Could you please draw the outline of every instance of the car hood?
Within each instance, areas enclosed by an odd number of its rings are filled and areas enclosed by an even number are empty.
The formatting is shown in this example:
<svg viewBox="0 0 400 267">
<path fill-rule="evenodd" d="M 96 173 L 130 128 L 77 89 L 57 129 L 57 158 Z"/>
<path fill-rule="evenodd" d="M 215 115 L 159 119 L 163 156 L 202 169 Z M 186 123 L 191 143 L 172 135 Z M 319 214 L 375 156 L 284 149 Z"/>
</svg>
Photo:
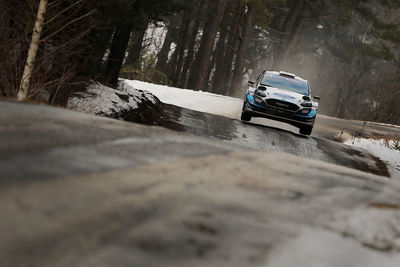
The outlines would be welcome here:
<svg viewBox="0 0 400 267">
<path fill-rule="evenodd" d="M 305 101 L 301 98 L 305 95 L 294 92 L 288 90 L 280 89 L 272 87 L 267 87 L 266 94 L 267 94 L 266 99 L 276 99 L 284 101 L 293 103 L 298 105 L 302 102 Z"/>
</svg>

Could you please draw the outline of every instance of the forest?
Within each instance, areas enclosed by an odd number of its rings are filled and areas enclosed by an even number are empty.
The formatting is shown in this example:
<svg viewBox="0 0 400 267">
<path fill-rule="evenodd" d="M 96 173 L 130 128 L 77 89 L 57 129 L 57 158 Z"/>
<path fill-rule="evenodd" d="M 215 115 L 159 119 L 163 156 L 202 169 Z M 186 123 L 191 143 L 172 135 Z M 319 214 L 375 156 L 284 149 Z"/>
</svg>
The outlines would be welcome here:
<svg viewBox="0 0 400 267">
<path fill-rule="evenodd" d="M 0 0 L 0 95 L 4 98 L 15 98 L 20 90 L 40 4 L 44 7 L 42 27 L 27 93 L 26 99 L 65 107 L 69 97 L 75 93 L 84 91 L 91 82 L 98 82 L 117 89 L 119 78 L 138 79 L 155 83 L 243 98 L 248 80 L 255 80 L 263 70 L 280 70 L 294 73 L 309 80 L 313 94 L 321 96 L 320 113 L 344 118 L 400 124 L 400 0 L 337 0 L 102 0 Z"/>
</svg>

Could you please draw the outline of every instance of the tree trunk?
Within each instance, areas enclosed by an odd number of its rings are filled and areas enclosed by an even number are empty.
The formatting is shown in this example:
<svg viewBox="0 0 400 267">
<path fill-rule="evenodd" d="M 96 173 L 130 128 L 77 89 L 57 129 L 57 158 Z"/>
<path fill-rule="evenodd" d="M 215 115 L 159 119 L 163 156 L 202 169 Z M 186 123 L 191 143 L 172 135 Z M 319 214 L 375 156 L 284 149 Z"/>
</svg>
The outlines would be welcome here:
<svg viewBox="0 0 400 267">
<path fill-rule="evenodd" d="M 196 40 L 200 26 L 200 22 L 201 22 L 200 18 L 203 12 L 205 1 L 206 0 L 199 0 L 201 1 L 195 19 L 195 23 L 192 29 L 190 39 L 188 46 L 188 50 L 184 65 L 179 79 L 178 86 L 179 87 L 187 88 L 187 77 L 189 69 L 191 68 L 194 56 Z"/>
<path fill-rule="evenodd" d="M 168 58 L 169 53 L 171 45 L 172 44 L 174 39 L 175 39 L 176 33 L 177 30 L 175 25 L 171 22 L 168 26 L 167 32 L 164 40 L 163 45 L 159 53 L 158 52 L 156 68 L 160 71 L 164 73 L 166 73 L 166 69 Z"/>
<path fill-rule="evenodd" d="M 12 24 L 8 21 L 10 21 L 9 16 L 10 11 L 3 8 L 0 12 L 0 32 L 4 33 L 0 35 L 0 42 L 1 44 L 5 44 L 8 40 L 9 36 L 9 34 L 4 34 L 8 32 L 9 32 L 10 26 L 9 24 Z M 2 52 L 2 55 L 0 55 L 0 59 L 3 59 L 4 55 L 5 56 Z"/>
<path fill-rule="evenodd" d="M 130 41 L 127 58 L 126 59 L 126 65 L 138 64 L 140 60 L 140 57 L 143 46 L 143 43 L 144 37 L 148 27 L 148 17 L 145 15 L 141 24 L 142 25 L 137 25 L 138 27 L 134 29 L 133 28 L 132 35 Z"/>
<path fill-rule="evenodd" d="M 215 84 L 216 88 L 219 88 L 220 92 L 225 95 L 229 95 L 230 88 L 232 75 L 232 69 L 233 61 L 235 54 L 235 49 L 237 41 L 237 35 L 239 35 L 239 23 L 241 18 L 244 11 L 244 4 L 243 0 L 238 0 L 235 15 L 231 27 L 230 26 L 231 35 L 228 42 L 221 70 L 219 75 L 214 78 L 216 79 Z"/>
<path fill-rule="evenodd" d="M 172 82 L 175 87 L 178 83 L 182 68 L 184 53 L 185 49 L 186 39 L 187 39 L 189 34 L 188 31 L 190 20 L 190 16 L 192 12 L 193 6 L 193 0 L 186 0 L 187 9 L 184 12 L 181 22 L 178 40 L 176 50 L 176 54 L 174 55 L 178 58 L 175 60 L 176 64 L 173 68 L 173 74 L 171 78 Z"/>
<path fill-rule="evenodd" d="M 245 66 L 245 60 L 249 44 L 249 40 L 253 32 L 253 21 L 255 9 L 253 5 L 250 2 L 247 6 L 247 11 L 245 19 L 245 23 L 242 37 L 237 54 L 236 59 L 235 69 L 233 74 L 231 90 L 230 94 L 235 94 L 242 86 L 244 72 Z"/>
<path fill-rule="evenodd" d="M 218 48 L 218 44 L 214 51 L 212 57 L 212 59 L 208 67 L 206 79 L 206 81 L 210 81 L 210 79 L 212 72 L 215 68 L 216 63 L 217 55 L 219 49 Z M 214 92 L 214 88 L 212 87 L 208 90 L 210 92 Z"/>
<path fill-rule="evenodd" d="M 209 19 L 206 24 L 199 49 L 196 55 L 196 58 L 190 73 L 189 83 L 189 87 L 198 90 L 202 89 L 207 90 L 207 79 L 206 81 L 208 67 L 210 62 L 210 57 L 214 46 L 214 42 L 218 29 L 223 17 L 223 13 L 227 4 L 227 0 L 216 0 L 215 2 L 216 11 L 213 11 L 215 15 L 211 16 L 212 13 L 210 13 Z M 209 12 L 212 12 L 211 8 Z"/>
<path fill-rule="evenodd" d="M 126 49 L 127 48 L 131 32 L 133 27 L 128 25 L 122 26 L 117 26 L 114 32 L 113 38 L 110 50 L 110 53 L 107 61 L 107 65 L 105 75 L 105 83 L 111 86 L 116 86 L 118 82 L 119 75 L 125 55 Z"/>
<path fill-rule="evenodd" d="M 287 21 L 285 23 L 286 30 L 291 26 L 290 32 L 288 32 L 288 39 L 284 41 L 279 52 L 278 59 L 274 65 L 274 69 L 286 67 L 289 58 L 299 39 L 300 32 L 303 22 L 303 13 L 306 2 L 305 0 L 297 1 L 293 8 L 289 14 L 289 16 L 293 17 L 294 21 L 291 23 Z"/>
<path fill-rule="evenodd" d="M 222 23 L 221 23 L 219 39 L 214 52 L 213 60 L 212 64 L 214 69 L 214 71 L 212 79 L 212 85 L 211 92 L 219 94 L 222 94 L 223 91 L 220 87 L 216 87 L 216 81 L 219 80 L 215 77 L 222 77 L 223 75 L 224 74 L 220 71 L 223 70 L 224 58 L 228 33 L 228 25 L 230 17 L 230 10 L 231 10 L 228 5 L 225 11 Z M 210 74 L 212 70 L 213 69 L 209 69 Z"/>
<path fill-rule="evenodd" d="M 289 41 L 286 45 L 284 49 L 283 50 L 283 54 L 281 51 L 281 56 L 279 64 L 279 66 L 283 67 L 287 66 L 289 57 L 292 53 L 293 50 L 297 44 L 299 40 L 300 36 L 300 30 L 302 26 L 303 22 L 303 20 L 300 16 L 299 19 L 297 21 L 296 25 Z"/>
<path fill-rule="evenodd" d="M 93 31 L 91 35 L 93 39 L 97 39 L 97 42 L 90 48 L 94 49 L 93 53 L 93 58 L 88 59 L 88 66 L 86 70 L 84 75 L 93 79 L 96 80 L 101 77 L 104 72 L 104 64 L 103 62 L 104 56 L 110 44 L 112 38 L 113 32 L 113 28 L 105 28 L 105 29 Z"/>
<path fill-rule="evenodd" d="M 40 41 L 40 37 L 43 29 L 44 21 L 44 14 L 45 16 L 48 0 L 41 0 L 39 6 L 37 16 L 30 46 L 26 63 L 18 94 L 18 100 L 22 101 L 27 98 L 28 90 L 29 90 L 32 73 L 34 69 L 34 65 Z"/>
<path fill-rule="evenodd" d="M 226 45 L 225 46 L 227 35 L 227 30 L 225 29 L 221 29 L 221 33 L 217 45 L 215 52 L 215 65 L 216 63 L 215 70 L 213 80 L 212 92 L 218 94 L 222 94 L 223 92 L 223 83 L 224 79 L 223 75 L 224 53 Z"/>
<path fill-rule="evenodd" d="M 174 68 L 176 65 L 177 55 L 176 55 L 178 51 L 175 49 L 171 56 L 171 57 L 167 64 L 165 69 L 165 73 L 168 77 L 170 80 L 173 75 L 174 69 Z"/>
</svg>

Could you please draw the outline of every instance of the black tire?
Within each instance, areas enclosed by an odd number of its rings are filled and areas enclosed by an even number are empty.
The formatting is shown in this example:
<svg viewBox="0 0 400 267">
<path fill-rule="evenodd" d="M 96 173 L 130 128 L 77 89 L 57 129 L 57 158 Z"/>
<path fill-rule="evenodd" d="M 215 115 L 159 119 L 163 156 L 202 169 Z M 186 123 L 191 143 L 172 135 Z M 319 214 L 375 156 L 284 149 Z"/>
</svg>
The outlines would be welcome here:
<svg viewBox="0 0 400 267">
<path fill-rule="evenodd" d="M 246 105 L 246 101 L 244 101 L 243 104 L 241 116 L 241 120 L 244 121 L 250 121 L 251 119 L 251 115 L 244 111 L 244 109 Z"/>
<path fill-rule="evenodd" d="M 244 121 L 250 121 L 251 119 L 251 115 L 250 115 L 247 113 L 243 111 L 242 110 L 241 116 L 241 120 Z"/>
<path fill-rule="evenodd" d="M 242 112 L 243 112 L 246 105 L 246 101 L 244 101 L 243 104 L 242 108 Z"/>
<path fill-rule="evenodd" d="M 305 135 L 311 135 L 313 127 L 314 126 L 302 126 L 304 127 L 300 127 L 299 132 L 300 134 Z"/>
</svg>

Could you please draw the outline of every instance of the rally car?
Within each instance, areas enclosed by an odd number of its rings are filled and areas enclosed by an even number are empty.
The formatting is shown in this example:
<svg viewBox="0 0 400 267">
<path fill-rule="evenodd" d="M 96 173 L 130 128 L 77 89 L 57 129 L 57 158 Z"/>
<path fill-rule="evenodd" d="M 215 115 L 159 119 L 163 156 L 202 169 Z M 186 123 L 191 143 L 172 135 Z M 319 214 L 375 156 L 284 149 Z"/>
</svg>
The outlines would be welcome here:
<svg viewBox="0 0 400 267">
<path fill-rule="evenodd" d="M 259 77 L 255 83 L 249 80 L 249 87 L 246 94 L 241 115 L 241 120 L 246 121 L 250 121 L 252 117 L 262 117 L 288 123 L 299 128 L 300 134 L 307 135 L 311 135 L 318 108 L 319 97 L 315 96 L 312 102 L 310 87 L 308 81 L 291 73 L 274 71 L 264 71 Z"/>
</svg>

